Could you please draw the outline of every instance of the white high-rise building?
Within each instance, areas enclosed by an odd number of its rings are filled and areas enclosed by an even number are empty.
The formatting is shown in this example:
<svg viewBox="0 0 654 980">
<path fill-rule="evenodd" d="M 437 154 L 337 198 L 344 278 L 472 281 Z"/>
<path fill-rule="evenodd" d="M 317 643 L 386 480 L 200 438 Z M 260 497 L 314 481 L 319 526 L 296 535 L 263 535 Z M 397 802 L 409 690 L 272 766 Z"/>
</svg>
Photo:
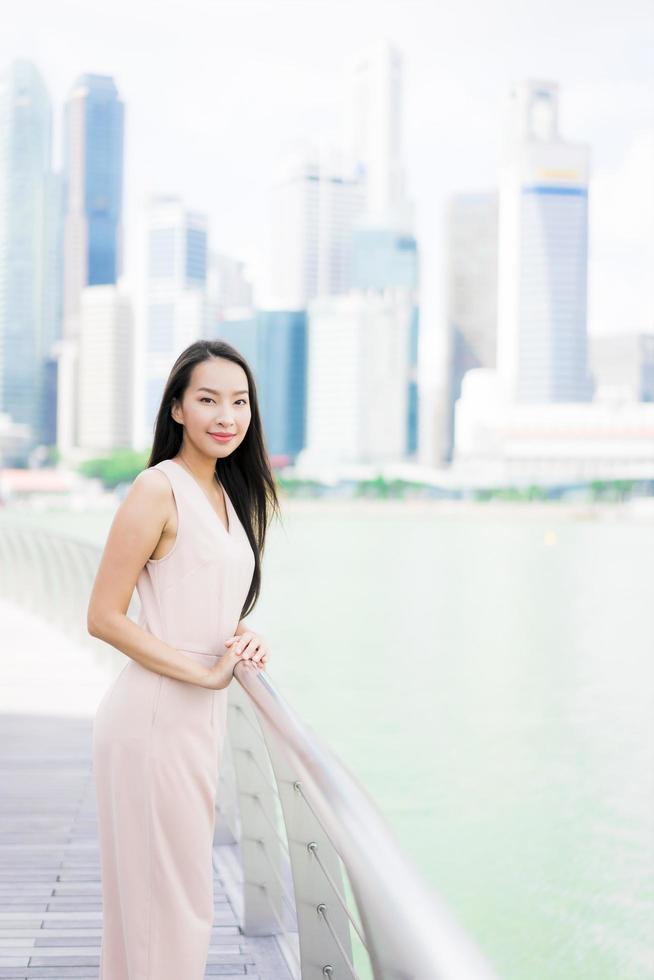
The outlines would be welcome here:
<svg viewBox="0 0 654 980">
<path fill-rule="evenodd" d="M 618 332 L 611 334 L 590 335 L 589 340 L 589 357 L 591 369 L 595 384 L 595 399 L 605 399 L 654 402 L 654 334 L 635 332 Z"/>
<path fill-rule="evenodd" d="M 479 487 L 577 484 L 584 481 L 623 479 L 654 480 L 654 404 L 620 399 L 589 402 L 547 403 L 522 403 L 508 400 L 495 371 L 478 367 L 466 373 L 462 385 L 462 395 L 457 404 L 455 470 L 460 484 Z"/>
<path fill-rule="evenodd" d="M 460 395 L 462 379 L 467 371 L 478 368 L 494 368 L 496 364 L 497 320 L 497 274 L 498 200 L 496 191 L 472 194 L 456 194 L 449 200 L 446 225 L 446 269 L 449 382 L 448 455 L 453 448 L 453 428 L 454 404 Z"/>
<path fill-rule="evenodd" d="M 401 450 L 394 443 L 390 453 L 396 458 L 425 456 L 424 435 L 432 432 L 424 413 L 431 410 L 420 389 L 418 365 L 419 335 L 423 322 L 418 313 L 418 250 L 414 232 L 413 204 L 407 197 L 403 154 L 403 62 L 399 49 L 386 38 L 379 38 L 348 60 L 342 78 L 342 140 L 345 172 L 361 182 L 364 198 L 364 213 L 354 233 L 354 285 L 365 291 L 358 301 L 365 305 L 391 303 L 403 323 L 406 309 L 413 307 L 408 345 L 403 346 L 396 363 L 397 383 L 388 380 L 388 392 L 403 392 L 393 408 L 409 413 L 397 423 L 404 433 Z M 381 344 L 378 356 L 385 360 L 390 352 L 384 345 L 393 343 L 383 329 L 376 330 L 373 322 L 369 341 Z M 388 450 L 371 436 L 366 449 L 371 458 L 385 458 Z M 408 403 L 404 386 L 407 376 L 411 378 Z M 368 391 L 361 396 L 376 402 L 377 394 Z M 374 300 L 370 294 L 372 288 L 380 294 Z"/>
<path fill-rule="evenodd" d="M 226 312 L 235 309 L 250 309 L 253 304 L 253 288 L 245 273 L 245 265 L 243 261 L 222 253 L 210 251 L 208 255 L 207 290 L 214 325 Z"/>
<path fill-rule="evenodd" d="M 137 299 L 137 362 L 136 395 L 139 400 L 135 439 L 136 445 L 144 447 L 151 444 L 156 416 L 167 377 L 174 362 L 183 349 L 196 340 L 206 337 L 208 329 L 207 274 L 207 219 L 205 214 L 189 210 L 177 196 L 155 196 L 149 202 L 145 219 L 145 252 Z"/>
<path fill-rule="evenodd" d="M 308 356 L 306 444 L 297 461 L 299 468 L 306 466 L 319 469 L 325 464 L 377 462 L 403 460 L 407 456 L 411 325 L 414 312 L 414 300 L 407 290 L 400 288 L 383 291 L 352 291 L 349 295 L 317 299 L 308 305 Z"/>
<path fill-rule="evenodd" d="M 501 171 L 499 217 L 498 337 L 497 366 L 509 400 L 537 403 L 585 401 L 592 397 L 592 384 L 588 370 L 586 326 L 588 193 L 589 151 L 587 145 L 563 141 L 558 132 L 558 86 L 553 82 L 529 81 L 514 86 L 510 94 L 507 131 Z"/>
<path fill-rule="evenodd" d="M 379 39 L 348 62 L 343 79 L 343 140 L 347 172 L 364 183 L 366 222 L 376 227 L 392 227 L 398 230 L 411 231 L 413 227 L 412 207 L 407 200 L 403 162 L 402 115 L 403 82 L 402 77 L 402 60 L 399 50 L 387 39 Z"/>
<path fill-rule="evenodd" d="M 133 318 L 131 302 L 119 286 L 110 285 L 86 286 L 80 294 L 79 319 L 79 448 L 86 453 L 101 453 L 131 446 L 132 436 L 132 412 Z"/>
<path fill-rule="evenodd" d="M 270 206 L 269 275 L 261 306 L 272 309 L 302 309 L 316 296 L 334 295 L 346 292 L 351 284 L 352 258 L 352 232 L 363 211 L 364 203 L 362 189 L 356 179 L 344 177 L 335 156 L 325 148 L 321 150 L 305 149 L 288 157 L 284 163 L 282 173 L 272 189 Z"/>
<path fill-rule="evenodd" d="M 343 139 L 348 169 L 364 182 L 366 194 L 366 212 L 368 216 L 375 216 L 385 223 L 394 204 L 404 199 L 404 181 L 401 157 L 401 109 L 402 67 L 401 56 L 395 47 L 385 40 L 378 40 L 350 60 L 346 67 L 344 82 L 343 117 Z"/>
</svg>

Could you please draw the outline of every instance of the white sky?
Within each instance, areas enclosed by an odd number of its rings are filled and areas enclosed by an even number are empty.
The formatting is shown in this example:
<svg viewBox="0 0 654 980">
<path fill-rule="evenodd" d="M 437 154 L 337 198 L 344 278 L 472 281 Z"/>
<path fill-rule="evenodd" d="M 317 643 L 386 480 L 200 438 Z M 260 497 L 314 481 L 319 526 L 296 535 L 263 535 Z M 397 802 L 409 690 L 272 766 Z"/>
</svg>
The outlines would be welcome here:
<svg viewBox="0 0 654 980">
<path fill-rule="evenodd" d="M 340 72 L 346 59 L 380 35 L 397 43 L 404 57 L 404 142 L 408 189 L 415 202 L 426 310 L 431 303 L 431 324 L 437 327 L 442 306 L 442 214 L 448 193 L 496 187 L 501 115 L 511 82 L 530 77 L 557 81 L 560 87 L 560 127 L 563 138 L 591 144 L 589 331 L 654 329 L 654 5 L 648 0 L 475 0 L 372 0 L 237 0 L 110 0 L 22 0 L 14 5 L 0 32 L 0 68 L 17 56 L 33 58 L 50 88 L 55 111 L 56 163 L 60 158 L 62 104 L 74 79 L 85 71 L 112 74 L 126 104 L 125 201 L 129 267 L 138 206 L 149 192 L 180 193 L 188 205 L 209 212 L 211 246 L 246 260 L 254 275 L 265 262 L 267 194 L 277 160 L 289 143 L 337 132 Z"/>
</svg>

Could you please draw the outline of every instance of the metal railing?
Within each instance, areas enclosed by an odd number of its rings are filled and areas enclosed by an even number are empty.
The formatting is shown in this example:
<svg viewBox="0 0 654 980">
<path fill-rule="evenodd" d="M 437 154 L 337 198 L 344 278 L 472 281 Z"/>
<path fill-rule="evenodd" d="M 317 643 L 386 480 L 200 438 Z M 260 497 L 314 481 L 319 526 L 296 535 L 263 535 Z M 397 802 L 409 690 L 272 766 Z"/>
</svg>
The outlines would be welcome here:
<svg viewBox="0 0 654 980">
<path fill-rule="evenodd" d="M 364 980 L 371 975 L 376 980 L 496 980 L 495 972 L 402 850 L 368 794 L 349 771 L 282 697 L 267 674 L 245 661 L 236 666 L 235 676 L 239 683 L 229 685 L 228 737 L 218 792 L 216 842 L 236 844 L 240 857 L 242 930 L 248 936 L 276 936 L 295 980 Z M 114 649 L 87 634 L 86 610 L 101 551 L 97 546 L 43 529 L 11 523 L 4 517 L 0 524 L 0 594 L 54 622 L 84 644 L 93 646 L 113 657 Z M 139 599 L 135 592 L 127 614 L 135 617 Z"/>
</svg>

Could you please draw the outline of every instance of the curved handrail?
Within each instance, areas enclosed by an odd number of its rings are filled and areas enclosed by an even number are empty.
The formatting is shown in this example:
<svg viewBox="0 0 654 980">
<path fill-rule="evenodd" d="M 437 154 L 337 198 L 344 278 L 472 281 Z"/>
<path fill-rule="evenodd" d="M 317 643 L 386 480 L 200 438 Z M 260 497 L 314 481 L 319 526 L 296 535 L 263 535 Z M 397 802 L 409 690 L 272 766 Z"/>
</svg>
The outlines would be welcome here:
<svg viewBox="0 0 654 980">
<path fill-rule="evenodd" d="M 246 934 L 287 936 L 297 930 L 300 951 L 292 942 L 281 945 L 297 980 L 349 977 L 359 980 L 352 954 L 352 929 L 368 956 L 374 980 L 496 980 L 495 972 L 402 850 L 373 801 L 354 776 L 286 702 L 268 675 L 245 660 L 234 669 L 238 685 L 230 684 L 229 749 L 233 761 L 234 779 L 230 785 L 227 764 L 221 774 L 220 813 L 229 832 L 239 844 L 243 876 L 243 930 Z M 97 546 L 33 526 L 18 526 L 0 520 L 0 592 L 72 632 L 77 640 L 107 650 L 107 646 L 86 631 L 86 608 L 101 551 Z M 342 869 L 350 883 L 360 921 L 356 919 L 345 897 Z"/>
<path fill-rule="evenodd" d="M 364 923 L 364 929 L 375 978 L 410 978 L 414 980 L 464 980 L 488 980 L 496 975 L 456 922 L 443 903 L 427 885 L 402 851 L 371 798 L 348 769 L 300 718 L 275 687 L 269 676 L 246 662 L 237 665 L 235 675 L 256 707 L 263 722 L 284 746 L 298 772 L 296 787 L 313 811 L 345 864 Z"/>
</svg>

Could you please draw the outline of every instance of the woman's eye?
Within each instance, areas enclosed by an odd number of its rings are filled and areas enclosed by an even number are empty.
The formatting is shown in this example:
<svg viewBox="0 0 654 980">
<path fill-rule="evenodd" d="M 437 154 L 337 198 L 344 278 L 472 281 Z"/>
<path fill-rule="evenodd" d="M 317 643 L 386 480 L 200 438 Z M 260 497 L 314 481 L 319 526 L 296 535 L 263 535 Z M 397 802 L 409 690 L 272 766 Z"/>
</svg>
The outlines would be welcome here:
<svg viewBox="0 0 654 980">
<path fill-rule="evenodd" d="M 200 400 L 203 401 L 211 401 L 213 402 L 214 400 L 208 396 L 202 396 Z M 247 404 L 247 401 L 244 399 L 238 399 L 236 403 L 239 404 L 237 403 Z"/>
</svg>

